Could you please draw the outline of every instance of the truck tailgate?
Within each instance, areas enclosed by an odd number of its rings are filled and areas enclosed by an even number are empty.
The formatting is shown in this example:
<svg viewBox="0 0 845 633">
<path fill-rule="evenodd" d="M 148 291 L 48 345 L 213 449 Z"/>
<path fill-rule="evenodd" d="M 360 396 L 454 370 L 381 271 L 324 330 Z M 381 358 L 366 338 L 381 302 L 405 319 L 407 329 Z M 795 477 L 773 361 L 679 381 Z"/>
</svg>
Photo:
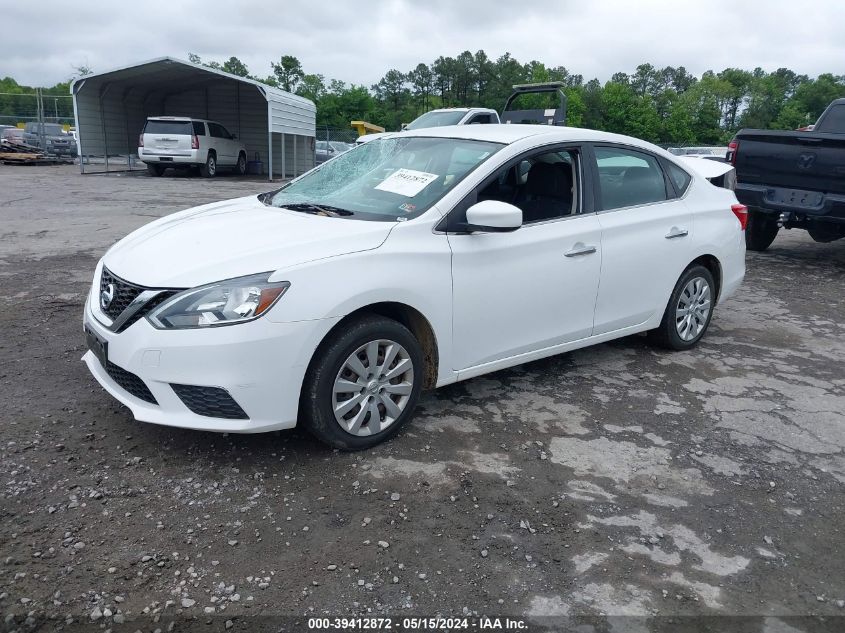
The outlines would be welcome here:
<svg viewBox="0 0 845 633">
<path fill-rule="evenodd" d="M 743 183 L 838 194 L 845 194 L 845 135 L 805 132 L 742 130 L 735 136 L 739 146 L 736 151 L 736 169 L 738 182 Z"/>
</svg>

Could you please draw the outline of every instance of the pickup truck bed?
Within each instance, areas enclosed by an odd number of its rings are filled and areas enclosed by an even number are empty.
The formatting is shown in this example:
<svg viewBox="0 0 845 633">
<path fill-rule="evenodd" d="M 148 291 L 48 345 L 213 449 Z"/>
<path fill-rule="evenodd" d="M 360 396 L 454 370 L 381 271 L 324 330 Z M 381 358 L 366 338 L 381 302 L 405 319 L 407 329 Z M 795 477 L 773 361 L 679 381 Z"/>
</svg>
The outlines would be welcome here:
<svg viewBox="0 0 845 633">
<path fill-rule="evenodd" d="M 845 237 L 845 99 L 833 102 L 824 112 L 813 131 L 740 130 L 732 141 L 729 156 L 736 169 L 736 194 L 739 200 L 749 208 L 749 226 L 746 236 L 749 250 L 764 250 L 771 244 L 780 227 L 806 229 L 816 241 L 824 242 Z"/>
</svg>

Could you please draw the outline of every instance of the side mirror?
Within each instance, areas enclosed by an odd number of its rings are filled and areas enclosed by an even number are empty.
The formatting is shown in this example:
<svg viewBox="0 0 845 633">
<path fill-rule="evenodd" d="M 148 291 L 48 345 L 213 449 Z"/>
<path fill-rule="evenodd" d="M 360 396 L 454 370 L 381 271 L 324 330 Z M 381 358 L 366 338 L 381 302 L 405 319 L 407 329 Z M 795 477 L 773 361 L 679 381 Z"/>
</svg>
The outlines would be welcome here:
<svg viewBox="0 0 845 633">
<path fill-rule="evenodd" d="M 512 232 L 522 227 L 522 210 L 511 204 L 495 200 L 485 200 L 472 205 L 466 212 L 467 222 L 463 228 L 468 232 L 494 233 L 501 232 Z"/>
<path fill-rule="evenodd" d="M 232 134 L 231 136 L 232 140 L 236 140 L 238 139 L 238 135 L 236 134 Z"/>
</svg>

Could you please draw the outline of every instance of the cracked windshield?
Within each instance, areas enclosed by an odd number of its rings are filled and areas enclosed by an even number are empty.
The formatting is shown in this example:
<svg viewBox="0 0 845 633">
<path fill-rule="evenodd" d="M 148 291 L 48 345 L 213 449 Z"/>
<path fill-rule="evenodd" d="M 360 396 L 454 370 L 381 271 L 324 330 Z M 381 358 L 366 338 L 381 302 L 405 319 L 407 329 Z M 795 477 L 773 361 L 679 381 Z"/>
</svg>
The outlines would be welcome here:
<svg viewBox="0 0 845 633">
<path fill-rule="evenodd" d="M 388 221 L 417 216 L 439 200 L 471 171 L 501 148 L 502 144 L 463 139 L 416 137 L 400 137 L 371 141 L 337 157 L 266 198 L 272 206 L 326 216 Z"/>
</svg>

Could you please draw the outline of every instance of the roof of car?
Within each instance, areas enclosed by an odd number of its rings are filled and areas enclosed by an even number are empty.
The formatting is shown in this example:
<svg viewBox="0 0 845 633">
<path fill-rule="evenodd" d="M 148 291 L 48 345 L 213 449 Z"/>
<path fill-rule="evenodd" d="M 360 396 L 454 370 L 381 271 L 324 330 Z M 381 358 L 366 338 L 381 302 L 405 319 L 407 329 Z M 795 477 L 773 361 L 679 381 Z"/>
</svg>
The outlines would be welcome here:
<svg viewBox="0 0 845 633">
<path fill-rule="evenodd" d="M 487 124 L 483 125 L 463 125 L 426 128 L 384 134 L 385 138 L 393 135 L 459 138 L 509 144 L 531 137 L 541 137 L 548 142 L 609 142 L 630 145 L 658 152 L 662 155 L 672 156 L 655 145 L 636 138 L 607 132 L 581 128 L 541 125 L 511 124 Z"/>
</svg>

